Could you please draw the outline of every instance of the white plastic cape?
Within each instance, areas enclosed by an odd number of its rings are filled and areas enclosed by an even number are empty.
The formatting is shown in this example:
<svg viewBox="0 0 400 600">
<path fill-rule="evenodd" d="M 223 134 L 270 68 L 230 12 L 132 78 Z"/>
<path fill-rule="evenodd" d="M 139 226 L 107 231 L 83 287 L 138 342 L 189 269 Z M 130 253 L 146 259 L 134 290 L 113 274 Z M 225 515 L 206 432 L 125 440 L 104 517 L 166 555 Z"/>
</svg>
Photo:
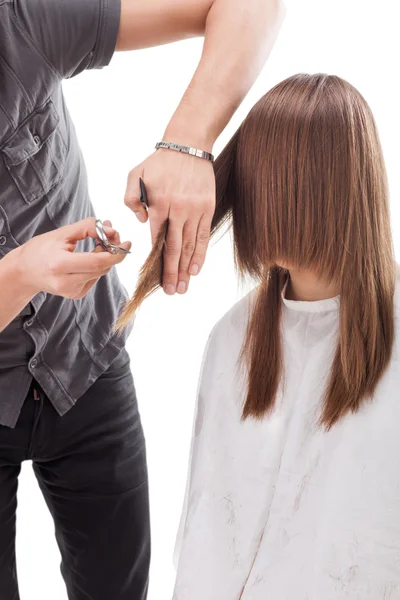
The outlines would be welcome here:
<svg viewBox="0 0 400 600">
<path fill-rule="evenodd" d="M 307 303 L 284 300 L 282 324 L 285 371 L 275 413 L 262 421 L 240 420 L 246 386 L 245 377 L 237 367 L 252 303 L 252 294 L 234 307 L 215 328 L 207 345 L 199 387 L 186 498 L 177 547 L 177 577 L 174 600 L 400 600 L 400 384 L 399 339 L 397 334 L 392 361 L 371 402 L 366 402 L 358 413 L 349 415 L 328 433 L 317 426 L 322 397 L 337 342 L 339 299 Z M 396 326 L 398 330 L 399 298 L 396 293 Z"/>
</svg>

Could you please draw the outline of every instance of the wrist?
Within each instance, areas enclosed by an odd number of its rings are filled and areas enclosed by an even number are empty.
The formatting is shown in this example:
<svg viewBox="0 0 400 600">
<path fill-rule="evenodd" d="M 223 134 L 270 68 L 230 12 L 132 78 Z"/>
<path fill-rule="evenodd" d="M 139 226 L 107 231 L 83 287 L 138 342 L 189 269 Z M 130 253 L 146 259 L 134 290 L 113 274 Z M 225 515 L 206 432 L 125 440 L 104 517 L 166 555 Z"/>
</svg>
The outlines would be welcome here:
<svg viewBox="0 0 400 600">
<path fill-rule="evenodd" d="M 214 162 L 215 157 L 212 153 L 192 147 L 185 145 L 174 143 L 169 142 L 165 141 L 158 142 L 155 146 L 156 150 L 162 150 L 166 149 L 184 153 L 185 154 L 206 160 L 210 162 Z"/>
<path fill-rule="evenodd" d="M 207 129 L 207 127 L 201 127 L 201 123 L 197 121 L 195 116 L 188 116 L 186 118 L 178 117 L 173 117 L 166 129 L 162 139 L 166 141 L 192 147 L 211 153 L 217 136 L 215 134 L 211 129 Z"/>
<path fill-rule="evenodd" d="M 207 152 L 212 153 L 214 143 L 209 139 L 203 135 L 199 134 L 189 130 L 188 128 L 184 129 L 185 128 L 180 129 L 174 128 L 170 129 L 168 127 L 162 138 L 163 141 L 165 141 L 185 146 L 189 146 L 193 148 Z"/>
<path fill-rule="evenodd" d="M 8 278 L 10 291 L 13 291 L 15 299 L 19 301 L 25 301 L 27 304 L 40 290 L 31 282 L 28 274 L 29 272 L 25 264 L 23 247 L 19 247 L 8 253 L 2 260 L 2 262 L 6 269 Z"/>
<path fill-rule="evenodd" d="M 214 90 L 212 95 L 201 90 L 197 87 L 190 86 L 186 92 L 167 127 L 164 136 L 165 140 L 198 148 L 211 153 L 217 139 L 226 126 L 229 120 L 228 115 L 230 111 L 223 110 L 221 114 L 221 106 L 225 106 L 225 101 L 223 91 Z"/>
</svg>

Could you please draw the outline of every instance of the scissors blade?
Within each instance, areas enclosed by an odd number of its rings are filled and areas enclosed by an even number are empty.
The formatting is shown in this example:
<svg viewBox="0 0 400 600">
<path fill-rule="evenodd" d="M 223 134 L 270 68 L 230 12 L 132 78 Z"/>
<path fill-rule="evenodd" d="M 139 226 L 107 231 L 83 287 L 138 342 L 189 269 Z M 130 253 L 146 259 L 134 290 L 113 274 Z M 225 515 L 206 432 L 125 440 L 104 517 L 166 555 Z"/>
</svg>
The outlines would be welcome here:
<svg viewBox="0 0 400 600">
<path fill-rule="evenodd" d="M 120 246 L 112 245 L 114 244 L 109 244 L 108 247 L 109 251 L 113 252 L 111 253 L 127 254 L 131 254 L 131 252 L 125 248 Z"/>
</svg>

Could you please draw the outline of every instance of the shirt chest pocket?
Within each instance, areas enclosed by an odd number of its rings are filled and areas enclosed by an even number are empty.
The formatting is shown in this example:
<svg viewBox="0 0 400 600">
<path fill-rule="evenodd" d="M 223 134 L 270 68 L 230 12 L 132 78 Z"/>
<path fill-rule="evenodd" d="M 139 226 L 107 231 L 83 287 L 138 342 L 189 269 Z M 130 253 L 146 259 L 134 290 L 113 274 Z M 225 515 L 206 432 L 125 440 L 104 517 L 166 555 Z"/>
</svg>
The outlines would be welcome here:
<svg viewBox="0 0 400 600">
<path fill-rule="evenodd" d="M 24 199 L 29 204 L 55 192 L 62 184 L 67 153 L 67 149 L 59 125 L 59 116 L 52 101 L 50 99 L 27 118 L 1 149 L 6 167 Z"/>
</svg>

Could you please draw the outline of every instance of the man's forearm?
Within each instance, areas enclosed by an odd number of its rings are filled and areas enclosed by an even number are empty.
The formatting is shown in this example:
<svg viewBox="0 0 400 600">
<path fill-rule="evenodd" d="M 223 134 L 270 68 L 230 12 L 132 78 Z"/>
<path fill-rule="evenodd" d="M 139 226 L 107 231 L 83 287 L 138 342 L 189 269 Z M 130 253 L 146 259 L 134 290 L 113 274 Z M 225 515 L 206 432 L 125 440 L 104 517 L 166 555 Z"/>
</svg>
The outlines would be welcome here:
<svg viewBox="0 0 400 600">
<path fill-rule="evenodd" d="M 210 152 L 217 138 L 226 126 L 256 79 L 266 61 L 275 41 L 285 11 L 281 0 L 152 0 L 140 3 L 135 0 L 123 0 L 121 24 L 118 48 L 124 50 L 175 41 L 194 35 L 205 35 L 205 40 L 201 60 L 186 92 L 164 133 L 164 141 L 187 145 Z M 168 229 L 163 256 L 163 289 L 169 295 L 187 293 L 191 276 L 200 274 L 205 260 L 216 201 L 216 182 L 214 170 L 209 162 L 160 148 L 130 172 L 124 201 L 143 223 L 150 219 L 152 239 L 156 249 L 160 234 L 168 220 Z M 151 211 L 144 210 L 139 196 L 140 178 L 144 178 L 151 195 Z"/>
<path fill-rule="evenodd" d="M 14 250 L 0 260 L 0 288 L 1 292 L 0 299 L 0 332 L 11 322 L 32 299 L 32 294 L 25 289 L 22 279 L 18 263 L 18 250 Z"/>
<path fill-rule="evenodd" d="M 196 146 L 206 150 L 210 150 L 255 81 L 264 65 L 274 44 L 284 13 L 284 5 L 278 0 L 214 0 L 206 21 L 204 48 L 201 60 L 192 80 L 179 106 L 168 125 L 164 138 L 169 141 Z"/>
</svg>

